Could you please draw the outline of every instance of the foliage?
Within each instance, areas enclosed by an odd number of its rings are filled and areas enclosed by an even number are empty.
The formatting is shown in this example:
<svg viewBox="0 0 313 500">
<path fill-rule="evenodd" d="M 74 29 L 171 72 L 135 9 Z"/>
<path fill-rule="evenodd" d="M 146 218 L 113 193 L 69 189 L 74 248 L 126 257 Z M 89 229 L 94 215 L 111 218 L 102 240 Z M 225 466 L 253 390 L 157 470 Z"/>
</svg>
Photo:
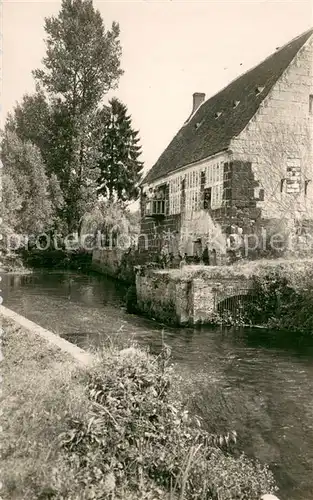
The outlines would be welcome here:
<svg viewBox="0 0 313 500">
<path fill-rule="evenodd" d="M 29 249 L 31 250 L 21 249 L 18 253 L 23 263 L 27 268 L 42 269 L 72 269 L 86 272 L 91 270 L 92 254 L 79 249 L 77 250 L 67 251 L 64 249 L 48 249 L 44 251 L 43 250 Z"/>
<path fill-rule="evenodd" d="M 52 227 L 54 223 L 54 203 L 62 203 L 62 198 L 57 199 L 55 195 L 59 188 L 56 178 L 49 179 L 46 173 L 44 164 L 39 149 L 29 141 L 23 141 L 13 132 L 7 131 L 4 136 L 2 143 L 2 159 L 5 169 L 5 173 L 3 181 L 4 193 L 4 197 L 2 207 L 2 214 L 7 230 L 7 234 L 11 231 L 28 235 L 39 233 Z"/>
<path fill-rule="evenodd" d="M 289 268 L 277 269 L 259 276 L 254 277 L 253 282 L 253 288 L 254 300 L 247 304 L 245 313 L 251 323 L 265 325 L 278 328 L 297 330 L 311 334 L 313 327 L 313 314 L 311 313 L 313 305 L 313 272 L 311 268 L 308 271 L 307 266 L 303 266 L 304 272 L 301 273 L 298 265 L 295 269 Z"/>
<path fill-rule="evenodd" d="M 80 234 L 95 234 L 100 233 L 102 238 L 102 244 L 112 246 L 116 244 L 116 240 L 118 236 L 120 236 L 119 245 L 122 250 L 124 243 L 127 250 L 135 241 L 140 229 L 139 219 L 135 214 L 131 214 L 124 203 L 120 201 L 113 202 L 105 199 L 101 199 L 93 206 L 89 212 L 85 213 L 80 222 Z M 121 238 L 125 236 L 125 241 Z"/>
<path fill-rule="evenodd" d="M 121 50 L 119 39 L 119 25 L 113 22 L 111 29 L 106 31 L 99 11 L 95 10 L 91 0 L 63 0 L 59 15 L 45 19 L 46 43 L 47 48 L 46 56 L 43 60 L 43 69 L 37 69 L 33 73 L 42 91 L 46 91 L 50 108 L 48 143 L 49 143 L 46 160 L 48 172 L 55 173 L 60 182 L 64 197 L 65 203 L 60 215 L 66 222 L 70 232 L 76 229 L 79 221 L 83 215 L 96 200 L 97 156 L 99 114 L 98 107 L 105 93 L 115 87 L 121 74 L 120 63 Z"/>
<path fill-rule="evenodd" d="M 101 132 L 101 142 L 98 168 L 99 166 L 100 174 L 98 180 L 98 191 L 106 197 L 124 201 L 138 198 L 138 185 L 143 164 L 138 158 L 141 154 L 141 149 L 139 145 L 138 132 L 133 130 L 131 122 L 131 117 L 128 115 L 126 106 L 115 97 L 109 103 L 109 107 L 103 108 L 103 122 Z"/>
<path fill-rule="evenodd" d="M 122 73 L 120 66 L 121 49 L 119 39 L 120 30 L 117 23 L 112 24 L 111 30 L 105 31 L 100 12 L 94 8 L 91 0 L 63 0 L 60 12 L 57 17 L 53 16 L 45 19 L 45 29 L 47 36 L 46 42 L 47 48 L 46 56 L 43 60 L 44 69 L 38 69 L 34 71 L 34 76 L 47 90 L 49 94 L 53 96 L 58 95 L 62 96 L 62 102 L 66 102 L 74 112 L 84 113 L 96 107 L 105 93 L 116 86 L 118 80 Z"/>
<path fill-rule="evenodd" d="M 5 126 L 6 130 L 13 132 L 23 141 L 29 141 L 38 147 L 45 162 L 47 161 L 50 143 L 49 144 L 50 114 L 50 108 L 43 91 L 39 88 L 37 88 L 36 92 L 32 95 L 27 94 L 23 96 L 21 103 L 18 103 L 14 109 L 12 114 L 8 116 Z"/>
<path fill-rule="evenodd" d="M 98 360 L 94 366 L 82 371 L 78 370 L 71 358 L 41 338 L 35 337 L 5 320 L 4 359 L 6 408 L 3 425 L 2 472 L 4 498 L 20 500 L 27 498 L 64 500 L 112 498 L 138 500 L 227 499 L 258 500 L 261 493 L 274 491 L 273 479 L 267 468 L 253 463 L 242 455 L 235 457 L 232 452 L 235 442 L 235 433 L 213 434 L 203 431 L 200 421 L 195 417 L 190 417 L 184 406 L 181 394 L 181 380 L 177 378 L 169 364 L 169 351 L 165 348 L 157 359 L 135 347 L 119 350 L 115 346 L 98 353 Z"/>
<path fill-rule="evenodd" d="M 249 461 L 243 456 L 236 458 L 230 453 L 235 441 L 235 434 L 229 433 L 225 436 L 215 436 L 203 430 L 197 417 L 190 417 L 183 405 L 179 392 L 178 381 L 169 365 L 169 351 L 165 348 L 157 359 L 134 347 L 119 352 L 115 349 L 103 353 L 100 362 L 90 374 L 88 386 L 90 409 L 83 418 L 71 422 L 72 430 L 61 437 L 63 445 L 77 469 L 76 480 L 84 484 L 88 480 L 91 496 L 85 498 L 109 498 L 109 493 L 114 493 L 116 498 L 124 498 L 121 493 L 126 489 L 137 494 L 137 498 L 167 498 L 166 492 L 171 493 L 173 498 L 188 499 L 218 499 L 235 498 L 257 500 L 261 494 L 274 489 L 273 478 L 267 469 Z M 153 496 L 144 496 L 148 489 Z"/>
</svg>

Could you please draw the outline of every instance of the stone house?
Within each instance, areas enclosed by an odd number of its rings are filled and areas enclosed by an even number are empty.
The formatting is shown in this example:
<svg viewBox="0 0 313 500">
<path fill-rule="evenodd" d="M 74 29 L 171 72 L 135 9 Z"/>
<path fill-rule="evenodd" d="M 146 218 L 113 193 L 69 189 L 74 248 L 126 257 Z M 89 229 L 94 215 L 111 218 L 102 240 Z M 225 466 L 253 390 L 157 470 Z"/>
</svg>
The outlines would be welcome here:
<svg viewBox="0 0 313 500">
<path fill-rule="evenodd" d="M 296 235 L 297 245 L 304 234 L 310 235 L 313 218 L 313 180 L 312 143 L 313 103 L 313 28 L 280 48 L 258 65 L 240 76 L 207 101 L 203 93 L 193 93 L 193 103 L 191 115 L 181 128 L 141 183 L 141 234 L 139 245 L 142 252 L 157 253 L 166 246 L 168 251 L 174 254 L 201 255 L 206 247 L 213 262 L 222 260 L 230 247 L 258 251 L 266 251 L 270 240 L 282 249 L 290 235 Z"/>
</svg>

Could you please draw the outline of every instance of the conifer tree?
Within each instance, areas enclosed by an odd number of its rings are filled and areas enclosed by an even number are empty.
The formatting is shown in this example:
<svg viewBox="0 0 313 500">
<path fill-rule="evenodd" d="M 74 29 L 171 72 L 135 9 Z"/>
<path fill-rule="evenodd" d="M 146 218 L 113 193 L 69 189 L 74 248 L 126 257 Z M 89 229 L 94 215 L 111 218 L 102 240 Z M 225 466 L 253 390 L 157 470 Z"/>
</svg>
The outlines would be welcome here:
<svg viewBox="0 0 313 500">
<path fill-rule="evenodd" d="M 135 200 L 138 196 L 138 184 L 140 180 L 143 164 L 139 159 L 141 152 L 141 148 L 139 144 L 138 132 L 133 129 L 131 116 L 128 114 L 127 107 L 117 99 L 114 98 L 109 101 L 109 106 L 103 109 L 102 136 L 98 167 L 100 174 L 98 180 L 98 189 L 99 193 L 108 198 L 117 200 L 126 201 Z"/>
</svg>

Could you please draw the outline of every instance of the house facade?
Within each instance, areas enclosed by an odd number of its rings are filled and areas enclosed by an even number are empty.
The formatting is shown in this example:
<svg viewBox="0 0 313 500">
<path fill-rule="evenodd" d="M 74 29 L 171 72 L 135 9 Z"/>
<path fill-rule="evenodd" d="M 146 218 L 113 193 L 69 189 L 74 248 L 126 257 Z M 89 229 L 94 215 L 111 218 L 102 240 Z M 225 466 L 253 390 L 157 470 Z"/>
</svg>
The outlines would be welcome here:
<svg viewBox="0 0 313 500">
<path fill-rule="evenodd" d="M 174 255 L 201 256 L 206 247 L 211 256 L 211 262 L 222 260 L 232 248 L 241 251 L 268 251 L 267 246 L 275 244 L 275 249 L 282 249 L 288 240 L 288 245 L 301 242 L 307 246 L 312 231 L 313 215 L 313 30 L 309 30 L 282 47 L 258 65 L 242 75 L 214 96 L 206 101 L 203 93 L 194 93 L 192 113 L 144 179 L 141 186 L 141 237 L 138 242 L 141 249 L 157 255 L 164 247 Z"/>
</svg>

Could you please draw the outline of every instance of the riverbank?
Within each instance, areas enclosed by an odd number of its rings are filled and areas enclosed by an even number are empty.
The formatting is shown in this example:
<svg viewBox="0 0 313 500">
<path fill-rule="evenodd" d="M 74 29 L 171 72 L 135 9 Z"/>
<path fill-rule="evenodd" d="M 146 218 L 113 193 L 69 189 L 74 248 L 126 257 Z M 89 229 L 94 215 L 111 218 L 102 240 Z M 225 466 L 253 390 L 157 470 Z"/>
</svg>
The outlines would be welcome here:
<svg viewBox="0 0 313 500">
<path fill-rule="evenodd" d="M 25 265 L 20 255 L 17 254 L 13 252 L 9 254 L 2 252 L 1 262 L 0 267 L 0 274 L 5 273 L 16 274 L 14 273 L 23 274 L 28 274 L 32 272 L 32 271 L 29 267 L 25 266 Z"/>
<path fill-rule="evenodd" d="M 88 368 L 79 368 L 71 357 L 43 339 L 5 319 L 3 344 L 4 350 L 5 406 L 4 438 L 2 458 L 2 476 L 5 498 L 35 498 L 76 499 L 107 498 L 126 499 L 165 499 L 169 498 L 184 499 L 216 498 L 217 491 L 225 495 L 235 488 L 239 495 L 248 495 L 251 500 L 258 500 L 261 494 L 274 490 L 273 479 L 268 470 L 237 454 L 232 433 L 222 437 L 217 437 L 202 430 L 200 424 L 188 416 L 182 402 L 177 379 L 165 351 L 156 358 L 144 351 L 133 347 L 121 350 L 114 348 L 101 352 L 95 364 Z"/>
<path fill-rule="evenodd" d="M 209 266 L 199 265 L 185 266 L 180 269 L 169 269 L 159 270 L 147 268 L 143 266 L 137 268 L 136 283 L 136 293 L 130 294 L 130 311 L 136 311 L 166 324 L 183 326 L 224 324 L 229 326 L 252 325 L 282 329 L 293 329 L 297 331 L 310 333 L 313 329 L 313 316 L 310 312 L 313 304 L 313 258 L 297 260 L 289 259 L 246 261 L 229 266 Z"/>
</svg>

